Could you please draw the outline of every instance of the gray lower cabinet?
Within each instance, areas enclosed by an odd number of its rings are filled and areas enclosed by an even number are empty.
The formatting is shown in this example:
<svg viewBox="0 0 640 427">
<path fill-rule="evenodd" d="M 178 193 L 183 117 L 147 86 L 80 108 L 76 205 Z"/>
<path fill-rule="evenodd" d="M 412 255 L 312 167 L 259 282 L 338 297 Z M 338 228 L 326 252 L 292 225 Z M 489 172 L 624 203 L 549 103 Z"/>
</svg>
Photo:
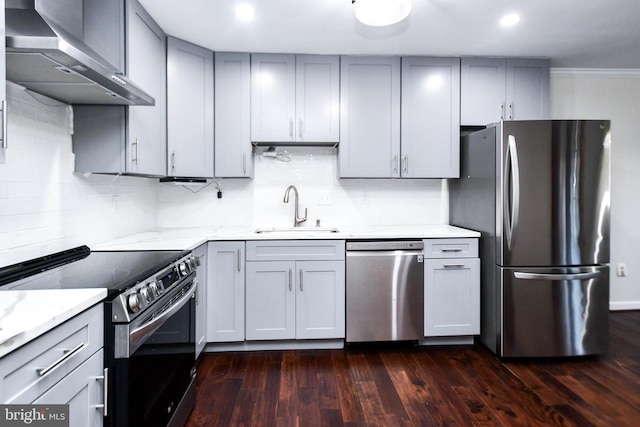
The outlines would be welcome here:
<svg viewBox="0 0 640 427">
<path fill-rule="evenodd" d="M 550 114 L 550 74 L 549 61 L 545 59 L 463 57 L 461 61 L 461 126 L 482 126 L 502 120 L 548 119 Z"/>
<path fill-rule="evenodd" d="M 126 0 L 126 51 L 127 75 L 155 99 L 155 106 L 92 106 L 78 105 L 74 106 L 74 125 L 73 148 L 76 160 L 75 171 L 80 172 L 118 174 L 122 173 L 147 176 L 165 176 L 167 167 L 166 100 L 166 37 L 162 30 L 136 0 Z"/>
<path fill-rule="evenodd" d="M 214 177 L 214 69 L 213 52 L 209 50 L 175 38 L 170 37 L 167 41 L 167 126 L 168 176 L 195 177 Z"/>
<path fill-rule="evenodd" d="M 478 244 L 477 239 L 425 239 L 424 244 L 424 270 L 425 274 L 424 303 L 424 337 L 444 337 L 478 335 L 480 331 L 480 261 L 478 257 Z"/>
<path fill-rule="evenodd" d="M 211 343 L 220 342 L 240 342 L 245 340 L 245 241 L 231 241 L 229 242 L 208 242 L 207 269 L 208 273 L 207 280 L 206 340 Z"/>
<path fill-rule="evenodd" d="M 195 334 L 196 352 L 195 357 L 198 358 L 206 345 L 207 339 L 207 309 L 208 277 L 208 244 L 204 243 L 193 250 L 193 255 L 198 259 L 199 264 L 196 270 L 196 276 L 197 284 L 195 296 L 196 311 L 195 318 Z"/>
<path fill-rule="evenodd" d="M 101 426 L 103 422 L 104 401 L 103 320 L 103 308 L 100 304 L 80 314 L 2 358 L 0 365 L 0 402 L 4 404 L 69 404 L 70 418 L 70 427 Z"/>
<path fill-rule="evenodd" d="M 235 178 L 253 177 L 253 162 L 251 138 L 251 92 L 250 53 L 223 53 L 215 52 L 215 152 L 214 156 L 215 166 L 214 171 L 216 177 Z"/>
<path fill-rule="evenodd" d="M 345 286 L 344 241 L 255 241 L 247 242 L 246 287 L 246 340 L 336 339 L 345 338 Z"/>
</svg>

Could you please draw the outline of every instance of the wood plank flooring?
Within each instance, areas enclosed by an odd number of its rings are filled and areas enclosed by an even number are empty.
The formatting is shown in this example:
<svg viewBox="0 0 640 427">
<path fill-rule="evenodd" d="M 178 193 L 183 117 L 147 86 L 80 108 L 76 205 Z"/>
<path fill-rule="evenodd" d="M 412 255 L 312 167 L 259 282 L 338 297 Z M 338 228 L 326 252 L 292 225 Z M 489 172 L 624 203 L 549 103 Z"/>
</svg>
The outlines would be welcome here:
<svg viewBox="0 0 640 427">
<path fill-rule="evenodd" d="M 281 351 L 235 353 L 210 353 L 202 356 L 198 365 L 197 402 L 186 426 L 284 426 L 385 426 L 635 426 L 640 425 L 640 311 L 612 312 L 610 328 L 610 350 L 606 356 L 581 358 L 540 360 L 501 360 L 480 344 L 458 347 L 417 347 L 404 345 L 382 345 L 350 346 L 345 350 Z"/>
</svg>

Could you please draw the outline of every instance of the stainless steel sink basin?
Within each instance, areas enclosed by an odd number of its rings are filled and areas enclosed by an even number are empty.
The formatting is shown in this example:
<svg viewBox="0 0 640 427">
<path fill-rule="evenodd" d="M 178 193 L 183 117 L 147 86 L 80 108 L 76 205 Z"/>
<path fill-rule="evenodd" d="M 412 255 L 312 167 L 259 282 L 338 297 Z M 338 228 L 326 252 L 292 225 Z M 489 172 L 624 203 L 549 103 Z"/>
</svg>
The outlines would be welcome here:
<svg viewBox="0 0 640 427">
<path fill-rule="evenodd" d="M 280 228 L 259 228 L 255 230 L 255 233 L 260 234 L 265 234 L 269 233 L 278 234 L 315 234 L 336 233 L 340 231 L 336 228 L 332 227 L 282 227 Z"/>
</svg>

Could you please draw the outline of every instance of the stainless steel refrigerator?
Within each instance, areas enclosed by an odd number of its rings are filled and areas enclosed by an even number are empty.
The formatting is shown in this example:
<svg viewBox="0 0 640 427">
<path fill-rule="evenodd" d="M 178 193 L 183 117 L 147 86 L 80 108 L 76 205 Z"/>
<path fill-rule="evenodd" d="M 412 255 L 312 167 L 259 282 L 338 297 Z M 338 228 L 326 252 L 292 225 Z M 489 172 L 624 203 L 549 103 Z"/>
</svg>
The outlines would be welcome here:
<svg viewBox="0 0 640 427">
<path fill-rule="evenodd" d="M 604 354 L 608 347 L 609 287 L 610 143 L 610 122 L 605 120 L 538 120 L 534 121 L 504 121 L 461 137 L 461 174 L 459 179 L 449 180 L 450 224 L 481 231 L 481 341 L 498 355 L 505 357 L 548 357 Z"/>
</svg>

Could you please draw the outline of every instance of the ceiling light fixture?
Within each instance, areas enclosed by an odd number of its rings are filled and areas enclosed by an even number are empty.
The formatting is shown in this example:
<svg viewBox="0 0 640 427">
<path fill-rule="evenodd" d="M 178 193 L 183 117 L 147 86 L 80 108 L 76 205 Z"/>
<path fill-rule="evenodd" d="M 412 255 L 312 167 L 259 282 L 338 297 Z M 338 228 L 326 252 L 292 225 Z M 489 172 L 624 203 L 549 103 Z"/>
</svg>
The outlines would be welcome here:
<svg viewBox="0 0 640 427">
<path fill-rule="evenodd" d="M 412 0 L 351 0 L 355 7 L 355 15 L 357 20 L 366 25 L 373 26 L 386 26 L 394 24 L 403 20 L 410 14 L 412 6 Z"/>
<path fill-rule="evenodd" d="M 252 5 L 246 3 L 242 3 L 235 6 L 235 11 L 237 19 L 244 22 L 253 21 L 255 14 L 254 9 Z"/>
<path fill-rule="evenodd" d="M 500 21 L 501 26 L 506 27 L 512 26 L 516 24 L 520 21 L 520 17 L 518 14 L 514 13 L 510 13 L 502 17 Z"/>
</svg>

